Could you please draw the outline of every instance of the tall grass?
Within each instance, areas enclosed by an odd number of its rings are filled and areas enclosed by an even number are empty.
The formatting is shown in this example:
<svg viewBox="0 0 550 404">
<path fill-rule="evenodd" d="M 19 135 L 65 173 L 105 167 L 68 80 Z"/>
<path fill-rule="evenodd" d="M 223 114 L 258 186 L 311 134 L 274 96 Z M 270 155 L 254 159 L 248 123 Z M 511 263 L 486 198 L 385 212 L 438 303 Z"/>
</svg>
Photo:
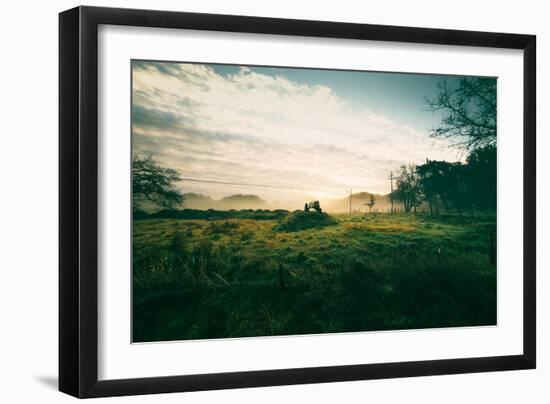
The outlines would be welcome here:
<svg viewBox="0 0 550 404">
<path fill-rule="evenodd" d="M 495 227 L 495 215 L 461 218 L 378 214 L 372 215 L 336 216 L 336 225 L 291 232 L 276 231 L 280 221 L 231 218 L 220 220 L 191 220 L 173 219 L 136 221 L 134 228 L 133 285 L 133 341 L 149 341 L 257 336 L 484 325 L 496 324 L 496 269 L 491 263 L 487 236 Z"/>
</svg>

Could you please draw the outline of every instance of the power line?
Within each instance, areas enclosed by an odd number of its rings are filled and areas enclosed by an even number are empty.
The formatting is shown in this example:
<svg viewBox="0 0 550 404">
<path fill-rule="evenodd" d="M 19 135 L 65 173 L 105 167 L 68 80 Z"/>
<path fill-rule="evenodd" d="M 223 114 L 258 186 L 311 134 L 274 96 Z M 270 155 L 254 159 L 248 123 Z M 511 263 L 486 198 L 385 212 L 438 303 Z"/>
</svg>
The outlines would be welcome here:
<svg viewBox="0 0 550 404">
<path fill-rule="evenodd" d="M 181 178 L 182 181 L 198 182 L 205 183 L 223 184 L 226 185 L 245 186 L 262 187 L 269 188 L 284 189 L 282 188 L 276 187 L 264 184 L 247 184 L 234 182 L 230 182 L 215 180 L 208 180 L 192 178 Z"/>
<path fill-rule="evenodd" d="M 319 191 L 323 192 L 330 191 L 340 193 L 341 189 L 340 187 L 336 188 L 308 188 L 307 190 L 303 188 L 275 186 L 266 184 L 244 183 L 226 181 L 206 179 L 184 177 L 180 180 L 185 181 L 203 183 L 226 185 L 238 186 L 255 188 L 254 187 L 271 189 L 278 190 L 291 190 L 303 192 L 315 191 Z M 351 203 L 352 205 L 351 196 L 353 190 L 349 189 L 349 209 L 351 214 Z M 392 185 L 392 193 L 393 191 L 393 183 Z"/>
<path fill-rule="evenodd" d="M 180 179 L 183 181 L 195 182 L 204 183 L 218 184 L 225 185 L 241 186 L 250 187 L 255 187 L 272 189 L 281 190 L 292 190 L 308 192 L 302 188 L 288 187 L 279 187 L 271 185 L 264 184 L 244 183 L 215 180 L 204 179 L 190 178 L 185 177 Z M 315 189 L 321 191 L 338 191 L 340 188 L 326 188 L 322 189 Z M 308 190 L 312 190 L 310 187 Z"/>
</svg>

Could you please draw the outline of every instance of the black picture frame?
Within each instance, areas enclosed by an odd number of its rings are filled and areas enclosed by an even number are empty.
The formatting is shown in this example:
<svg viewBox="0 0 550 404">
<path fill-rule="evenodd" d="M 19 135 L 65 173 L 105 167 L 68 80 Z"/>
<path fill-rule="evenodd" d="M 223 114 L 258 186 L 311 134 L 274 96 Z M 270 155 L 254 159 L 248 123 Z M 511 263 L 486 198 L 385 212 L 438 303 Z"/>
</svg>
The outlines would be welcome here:
<svg viewBox="0 0 550 404">
<path fill-rule="evenodd" d="M 59 14 L 59 253 L 59 390 L 79 398 L 283 385 L 494 371 L 535 368 L 536 364 L 536 203 L 535 140 L 536 102 L 536 36 L 528 35 L 404 27 L 286 19 L 92 7 L 78 7 Z M 98 28 L 99 24 L 267 34 L 414 43 L 519 49 L 523 51 L 524 66 L 523 113 L 524 158 L 523 163 L 523 217 L 524 221 L 523 248 L 523 353 L 519 355 L 322 367 L 271 370 L 98 381 L 98 72 Z"/>
</svg>

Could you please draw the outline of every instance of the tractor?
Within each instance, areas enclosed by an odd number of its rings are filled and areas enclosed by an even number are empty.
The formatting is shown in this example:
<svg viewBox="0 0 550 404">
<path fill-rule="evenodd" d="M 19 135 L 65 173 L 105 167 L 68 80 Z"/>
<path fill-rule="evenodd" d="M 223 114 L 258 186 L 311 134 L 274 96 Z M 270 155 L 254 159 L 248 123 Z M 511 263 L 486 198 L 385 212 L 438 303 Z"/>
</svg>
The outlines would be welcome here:
<svg viewBox="0 0 550 404">
<path fill-rule="evenodd" d="M 305 203 L 304 210 L 305 212 L 309 212 L 311 208 L 312 209 L 314 210 L 318 213 L 322 213 L 322 209 L 321 209 L 319 201 L 311 201 L 313 202 Z"/>
</svg>

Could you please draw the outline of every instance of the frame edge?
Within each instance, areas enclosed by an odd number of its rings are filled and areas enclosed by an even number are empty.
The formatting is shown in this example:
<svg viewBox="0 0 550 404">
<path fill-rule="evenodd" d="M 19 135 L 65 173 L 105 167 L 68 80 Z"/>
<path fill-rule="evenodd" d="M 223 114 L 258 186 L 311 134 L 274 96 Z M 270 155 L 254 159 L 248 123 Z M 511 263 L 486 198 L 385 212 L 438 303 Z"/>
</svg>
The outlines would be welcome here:
<svg viewBox="0 0 550 404">
<path fill-rule="evenodd" d="M 530 35 L 524 48 L 524 90 L 523 102 L 524 124 L 523 128 L 524 150 L 523 164 L 524 188 L 523 193 L 524 207 L 523 269 L 523 316 L 524 320 L 523 341 L 524 356 L 532 369 L 536 368 L 536 272 L 537 268 L 536 249 L 536 36 Z"/>
<path fill-rule="evenodd" d="M 536 175 L 535 157 L 536 131 L 536 36 L 529 35 L 383 26 L 376 25 L 187 13 L 91 7 L 79 7 L 59 13 L 59 391 L 81 398 L 239 388 L 421 376 L 536 368 L 536 256 L 528 256 L 536 251 L 535 217 Z M 459 359 L 275 370 L 98 381 L 97 329 L 97 29 L 98 24 L 110 24 L 175 28 L 184 24 L 190 29 L 361 39 L 524 49 L 524 54 L 524 350 L 522 355 Z M 465 38 L 456 39 L 466 32 Z"/>
<path fill-rule="evenodd" d="M 59 382 L 59 390 L 75 397 L 79 396 L 79 384 L 80 364 L 78 351 L 79 347 L 79 267 L 78 263 L 79 249 L 78 225 L 79 203 L 78 193 L 79 183 L 79 164 L 78 160 L 79 136 L 79 85 L 80 81 L 79 68 L 79 28 L 80 11 L 78 7 L 59 13 L 59 89 L 59 207 L 59 330 Z"/>
</svg>

